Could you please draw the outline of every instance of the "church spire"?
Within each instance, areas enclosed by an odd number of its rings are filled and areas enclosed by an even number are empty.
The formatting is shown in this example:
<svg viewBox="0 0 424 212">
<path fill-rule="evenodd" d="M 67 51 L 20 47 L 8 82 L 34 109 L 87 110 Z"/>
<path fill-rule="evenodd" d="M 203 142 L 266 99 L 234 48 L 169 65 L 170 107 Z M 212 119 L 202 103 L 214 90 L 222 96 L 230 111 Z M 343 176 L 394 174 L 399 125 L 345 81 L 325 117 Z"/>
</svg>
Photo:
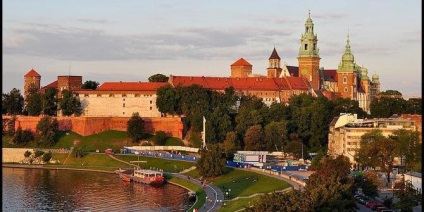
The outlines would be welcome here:
<svg viewBox="0 0 424 212">
<path fill-rule="evenodd" d="M 344 72 L 346 71 L 351 72 L 355 71 L 356 67 L 356 65 L 354 61 L 354 56 L 351 50 L 350 39 L 349 35 L 348 33 L 345 48 L 345 50 L 342 56 L 342 59 L 339 65 L 338 70 L 338 71 L 342 71 Z"/>
<path fill-rule="evenodd" d="M 317 46 L 317 36 L 314 32 L 314 26 L 313 22 L 311 18 L 310 10 L 309 9 L 308 16 L 308 17 L 305 23 L 305 31 L 302 35 L 301 40 L 301 46 L 299 50 L 299 57 L 311 57 L 311 56 L 315 57 L 319 57 L 319 50 Z"/>
</svg>

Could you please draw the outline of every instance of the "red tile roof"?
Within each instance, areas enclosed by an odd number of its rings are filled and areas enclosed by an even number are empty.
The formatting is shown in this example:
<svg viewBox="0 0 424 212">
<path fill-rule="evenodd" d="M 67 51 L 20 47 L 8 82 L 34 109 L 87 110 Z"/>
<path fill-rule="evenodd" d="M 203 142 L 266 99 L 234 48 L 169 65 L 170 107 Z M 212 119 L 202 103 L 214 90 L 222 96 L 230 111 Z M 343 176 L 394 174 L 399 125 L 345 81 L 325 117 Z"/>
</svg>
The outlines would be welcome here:
<svg viewBox="0 0 424 212">
<path fill-rule="evenodd" d="M 231 86 L 238 91 L 242 90 L 259 91 L 269 91 L 288 90 L 293 89 L 304 90 L 308 90 L 308 86 L 303 79 L 298 77 L 280 78 L 253 77 L 243 78 L 236 78 L 214 77 L 208 77 L 186 76 L 170 76 L 170 82 L 174 87 L 179 86 L 189 86 L 195 84 L 214 90 L 223 90 Z"/>
<path fill-rule="evenodd" d="M 31 69 L 28 73 L 23 76 L 26 77 L 41 77 L 41 75 L 40 75 L 33 69 Z"/>
<path fill-rule="evenodd" d="M 154 91 L 161 87 L 169 83 L 163 82 L 106 82 L 97 88 L 97 90 L 108 91 Z"/>
<path fill-rule="evenodd" d="M 303 79 L 299 77 L 286 77 L 289 83 L 291 88 L 297 90 L 308 90 L 308 86 L 307 85 Z"/>
<path fill-rule="evenodd" d="M 233 66 L 253 66 L 243 58 L 241 58 L 232 64 L 230 65 Z"/>
<path fill-rule="evenodd" d="M 56 81 L 52 82 L 49 84 L 45 86 L 44 85 L 42 89 L 48 88 L 52 87 L 57 88 L 58 84 L 58 83 L 57 79 Z"/>
<path fill-rule="evenodd" d="M 332 70 L 323 70 L 324 78 L 327 81 L 337 81 L 337 70 L 330 69 Z"/>
</svg>

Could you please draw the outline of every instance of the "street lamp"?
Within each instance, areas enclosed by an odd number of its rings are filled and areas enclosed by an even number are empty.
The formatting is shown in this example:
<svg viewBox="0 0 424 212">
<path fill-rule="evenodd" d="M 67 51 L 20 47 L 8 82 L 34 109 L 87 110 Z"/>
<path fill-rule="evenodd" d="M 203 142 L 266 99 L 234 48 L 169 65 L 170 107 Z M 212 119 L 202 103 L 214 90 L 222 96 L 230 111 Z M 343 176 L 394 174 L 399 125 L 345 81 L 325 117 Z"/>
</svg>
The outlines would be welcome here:
<svg viewBox="0 0 424 212">
<path fill-rule="evenodd" d="M 231 190 L 229 187 L 228 192 L 228 198 L 230 198 L 230 194 Z"/>
</svg>

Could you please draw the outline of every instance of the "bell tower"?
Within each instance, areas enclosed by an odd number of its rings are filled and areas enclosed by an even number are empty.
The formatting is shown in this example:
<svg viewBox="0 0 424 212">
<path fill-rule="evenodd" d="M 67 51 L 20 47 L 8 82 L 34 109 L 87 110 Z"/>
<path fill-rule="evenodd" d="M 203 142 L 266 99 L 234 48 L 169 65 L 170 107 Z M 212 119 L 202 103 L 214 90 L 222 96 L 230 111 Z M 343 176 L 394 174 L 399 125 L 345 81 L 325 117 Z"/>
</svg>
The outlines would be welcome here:
<svg viewBox="0 0 424 212">
<path fill-rule="evenodd" d="M 342 59 L 338 66 L 337 73 L 338 81 L 337 79 L 339 91 L 341 93 L 341 97 L 346 98 L 348 98 L 352 100 L 357 100 L 357 89 L 358 81 L 357 83 L 358 73 L 357 74 L 358 67 L 354 61 L 354 56 L 351 50 L 349 35 L 347 37 L 346 47 L 345 45 L 345 51 L 342 56 Z"/>
<path fill-rule="evenodd" d="M 37 73 L 34 69 L 32 69 L 24 75 L 24 97 L 25 105 L 28 100 L 28 96 L 30 88 L 33 87 L 37 89 L 38 90 L 40 89 L 41 75 Z"/>
<path fill-rule="evenodd" d="M 319 50 L 317 46 L 317 40 L 318 42 L 317 36 L 314 32 L 314 25 L 309 12 L 309 16 L 305 23 L 305 32 L 301 36 L 301 45 L 299 49 L 299 53 L 297 58 L 299 66 L 299 77 L 304 77 L 311 83 L 313 90 L 319 90 L 321 87 L 320 82 L 320 78 L 319 63 L 321 58 L 319 56 Z"/>
<path fill-rule="evenodd" d="M 280 75 L 282 71 L 282 68 L 280 67 L 281 63 L 281 59 L 278 54 L 275 48 L 274 46 L 274 48 L 271 55 L 269 59 L 269 64 L 267 70 L 267 77 L 270 78 L 278 78 Z"/>
</svg>

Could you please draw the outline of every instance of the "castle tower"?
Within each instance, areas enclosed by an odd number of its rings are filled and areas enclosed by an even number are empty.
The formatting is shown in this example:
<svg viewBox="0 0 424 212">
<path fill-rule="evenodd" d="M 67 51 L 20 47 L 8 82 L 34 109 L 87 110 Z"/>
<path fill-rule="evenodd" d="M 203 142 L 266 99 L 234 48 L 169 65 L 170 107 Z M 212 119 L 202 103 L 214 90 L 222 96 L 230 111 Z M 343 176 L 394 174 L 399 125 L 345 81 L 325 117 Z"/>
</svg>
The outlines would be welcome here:
<svg viewBox="0 0 424 212">
<path fill-rule="evenodd" d="M 372 77 L 370 92 L 370 97 L 372 101 L 380 92 L 380 87 L 379 76 L 376 74 L 375 73 Z"/>
<path fill-rule="evenodd" d="M 342 59 L 338 66 L 337 73 L 338 81 L 337 79 L 338 85 L 338 89 L 341 94 L 341 97 L 346 98 L 348 98 L 352 100 L 356 100 L 357 94 L 357 71 L 357 67 L 354 61 L 354 56 L 351 50 L 349 35 L 347 37 L 347 42 L 345 47 L 345 51 L 342 56 Z"/>
<path fill-rule="evenodd" d="M 252 65 L 243 58 L 241 58 L 235 62 L 231 65 L 231 78 L 246 78 L 250 75 L 252 74 Z"/>
<path fill-rule="evenodd" d="M 275 48 L 275 46 L 270 57 L 269 58 L 269 64 L 267 70 L 267 77 L 270 78 L 275 78 L 279 77 L 282 71 L 282 68 L 280 67 L 281 63 L 281 59 L 278 54 Z"/>
<path fill-rule="evenodd" d="M 363 110 L 369 113 L 370 111 L 371 96 L 370 91 L 370 81 L 368 75 L 368 71 L 363 65 L 360 69 L 359 79 L 360 81 L 360 85 L 363 90 L 364 94 L 364 105 L 365 103 Z"/>
<path fill-rule="evenodd" d="M 299 76 L 305 77 L 311 84 L 314 90 L 319 90 L 321 86 L 320 81 L 319 62 L 320 64 L 319 50 L 317 46 L 317 36 L 314 32 L 314 25 L 310 16 L 310 11 L 309 16 L 305 23 L 305 31 L 302 35 L 300 40 L 301 44 L 299 51 L 298 58 L 297 56 L 299 67 Z"/>
<path fill-rule="evenodd" d="M 33 69 L 31 69 L 28 73 L 24 75 L 24 100 L 25 104 L 26 104 L 29 91 L 31 87 L 35 87 L 38 91 L 40 89 L 41 75 L 40 75 Z"/>
</svg>

